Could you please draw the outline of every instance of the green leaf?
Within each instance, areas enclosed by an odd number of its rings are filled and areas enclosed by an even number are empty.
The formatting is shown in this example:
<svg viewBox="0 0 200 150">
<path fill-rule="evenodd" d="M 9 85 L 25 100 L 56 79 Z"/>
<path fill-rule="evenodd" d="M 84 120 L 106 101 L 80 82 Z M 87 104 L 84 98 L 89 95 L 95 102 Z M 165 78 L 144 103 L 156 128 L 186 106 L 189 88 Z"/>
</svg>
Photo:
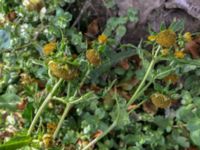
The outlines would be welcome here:
<svg viewBox="0 0 200 150">
<path fill-rule="evenodd" d="M 200 89 L 199 91 L 200 85 L 200 83 L 199 76 L 195 75 L 191 75 L 191 74 L 190 72 L 185 80 L 184 84 L 184 88 L 187 90 L 188 90 L 191 95 L 196 95 L 196 96 L 200 94 Z"/>
<path fill-rule="evenodd" d="M 102 64 L 102 65 L 95 69 L 91 71 L 90 76 L 93 81 L 97 80 L 99 76 L 106 72 L 107 71 L 114 65 L 118 63 L 120 61 L 126 58 L 133 56 L 135 53 L 136 52 L 132 49 L 128 49 L 130 50 L 125 50 L 121 52 L 118 53 L 114 52 L 113 51 L 112 58 L 110 58 Z"/>
<path fill-rule="evenodd" d="M 128 19 L 127 17 L 111 17 L 107 22 L 106 28 L 104 32 L 107 36 L 109 36 L 113 33 L 111 32 L 114 31 L 117 27 L 121 25 L 125 25 L 127 23 Z"/>
<path fill-rule="evenodd" d="M 156 116 L 154 119 L 154 123 L 159 126 L 162 130 L 166 130 L 168 128 L 166 127 L 171 127 L 173 123 L 173 121 L 169 118 L 165 118 L 161 116 Z"/>
<path fill-rule="evenodd" d="M 190 92 L 188 91 L 182 91 L 182 94 L 181 94 L 183 98 L 181 102 L 183 105 L 187 105 L 191 103 L 192 103 L 192 99 L 193 99 Z"/>
<path fill-rule="evenodd" d="M 116 32 L 116 36 L 120 38 L 122 38 L 126 33 L 126 27 L 123 25 L 121 25 L 117 27 Z"/>
<path fill-rule="evenodd" d="M 19 148 L 21 148 L 31 143 L 32 139 L 30 136 L 17 136 L 13 138 L 7 142 L 1 145 L 0 146 L 0 150 L 15 150 Z"/>
<path fill-rule="evenodd" d="M 72 15 L 68 12 L 64 12 L 64 10 L 60 8 L 59 7 L 56 11 L 56 16 L 53 23 L 58 27 L 60 28 L 64 28 L 68 26 L 70 21 L 71 21 L 72 17 Z"/>
<path fill-rule="evenodd" d="M 199 129 L 197 130 L 196 130 L 190 133 L 191 140 L 192 140 L 194 144 L 200 147 L 200 141 L 199 143 L 200 135 L 200 129 Z"/>
<path fill-rule="evenodd" d="M 177 112 L 176 115 L 177 115 L 177 119 L 179 119 L 185 122 L 189 122 L 191 119 L 192 118 L 196 117 L 195 116 L 194 112 L 192 110 L 194 107 L 194 105 L 190 104 L 184 107 L 180 107 Z"/>
<path fill-rule="evenodd" d="M 128 114 L 127 108 L 126 101 L 122 98 L 117 95 L 115 96 L 114 96 L 116 100 L 117 104 L 113 111 L 112 110 L 111 115 L 113 122 L 117 120 L 117 126 L 120 128 L 122 128 L 130 123 L 129 112 Z"/>
<path fill-rule="evenodd" d="M 124 69 L 120 67 L 116 67 L 114 70 L 115 73 L 119 75 L 124 75 L 125 74 L 125 70 Z"/>
<path fill-rule="evenodd" d="M 129 21 L 133 22 L 137 22 L 138 20 L 138 11 L 136 9 L 130 8 L 129 8 L 127 12 L 127 14 Z"/>
<path fill-rule="evenodd" d="M 75 34 L 75 32 L 72 36 L 71 42 L 75 45 L 80 45 L 82 42 L 82 34 L 81 33 Z"/>
<path fill-rule="evenodd" d="M 184 27 L 184 23 L 185 25 L 184 20 L 174 20 L 170 26 L 169 28 L 176 32 L 180 31 L 178 32 L 183 31 Z"/>
<path fill-rule="evenodd" d="M 200 130 L 200 118 L 196 117 L 192 118 L 191 118 L 187 125 L 188 130 L 191 132 L 198 130 Z M 200 136 L 200 135 L 199 134 L 199 136 Z"/>
<path fill-rule="evenodd" d="M 18 96 L 14 93 L 12 93 L 8 92 L 0 96 L 0 108 L 5 109 L 12 111 L 15 111 L 16 110 L 16 106 L 19 101 L 20 101 L 20 97 Z"/>
<path fill-rule="evenodd" d="M 108 8 L 111 8 L 115 6 L 116 4 L 115 0 L 105 0 L 105 1 L 104 5 Z"/>
<path fill-rule="evenodd" d="M 190 145 L 190 143 L 189 143 L 187 138 L 182 136 L 176 136 L 174 139 L 177 143 L 183 147 L 188 148 Z"/>
<path fill-rule="evenodd" d="M 4 30 L 0 30 L 0 51 L 2 49 L 6 49 L 10 48 L 11 44 L 10 40 L 10 36 L 9 33 Z"/>
</svg>

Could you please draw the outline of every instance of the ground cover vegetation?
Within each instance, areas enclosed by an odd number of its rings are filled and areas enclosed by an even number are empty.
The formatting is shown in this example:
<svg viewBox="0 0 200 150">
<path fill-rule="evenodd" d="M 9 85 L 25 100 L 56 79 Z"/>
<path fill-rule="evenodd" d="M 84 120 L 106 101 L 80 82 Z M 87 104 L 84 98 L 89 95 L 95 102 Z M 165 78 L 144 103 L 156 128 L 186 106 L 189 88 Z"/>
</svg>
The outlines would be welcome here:
<svg viewBox="0 0 200 150">
<path fill-rule="evenodd" d="M 88 149 L 105 150 L 115 149 L 120 150 L 198 150 L 200 146 L 200 74 L 199 45 L 200 41 L 199 33 L 184 32 L 184 20 L 175 20 L 168 26 L 161 23 L 159 32 L 153 31 L 149 26 L 149 36 L 144 38 L 136 45 L 131 43 L 121 42 L 127 31 L 126 24 L 138 21 L 138 12 L 134 9 L 128 9 L 125 16 L 110 16 L 100 27 L 96 18 L 90 18 L 91 12 L 84 8 L 88 1 L 64 0 L 23 0 L 15 0 L 11 1 L 0 0 L 0 150 L 13 150 L 17 149 L 30 150 L 48 149 L 53 150 L 84 150 Z M 116 9 L 114 1 L 104 1 L 104 7 L 109 10 Z"/>
</svg>

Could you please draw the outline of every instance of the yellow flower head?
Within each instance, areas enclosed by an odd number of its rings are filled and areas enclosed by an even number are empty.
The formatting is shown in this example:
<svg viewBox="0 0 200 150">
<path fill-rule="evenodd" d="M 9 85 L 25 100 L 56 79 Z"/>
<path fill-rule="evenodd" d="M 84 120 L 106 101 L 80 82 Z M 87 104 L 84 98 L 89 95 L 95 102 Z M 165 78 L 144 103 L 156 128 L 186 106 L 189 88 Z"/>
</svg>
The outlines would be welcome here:
<svg viewBox="0 0 200 150">
<path fill-rule="evenodd" d="M 160 93 L 155 93 L 151 95 L 150 98 L 152 102 L 155 106 L 159 108 L 164 108 L 162 109 L 169 107 L 171 104 L 171 99 L 168 97 Z"/>
<path fill-rule="evenodd" d="M 163 47 L 168 48 L 175 45 L 176 41 L 176 33 L 169 29 L 162 31 L 161 32 L 157 34 L 156 39 L 156 43 L 157 43 Z"/>
<path fill-rule="evenodd" d="M 162 56 L 167 56 L 169 53 L 169 49 L 165 48 L 166 49 L 162 49 L 161 52 Z"/>
<path fill-rule="evenodd" d="M 79 71 L 78 73 L 78 69 L 67 64 L 62 64 L 52 61 L 50 61 L 49 64 L 49 68 L 53 76 L 54 75 L 56 77 L 61 78 L 65 80 L 72 80 L 76 78 L 77 76 L 78 78 Z"/>
<path fill-rule="evenodd" d="M 44 8 L 44 1 L 42 0 L 23 0 L 23 5 L 30 11 L 38 11 L 39 12 L 42 8 L 43 6 Z"/>
<path fill-rule="evenodd" d="M 101 60 L 99 52 L 97 52 L 97 51 L 93 49 L 90 49 L 86 51 L 86 57 L 89 62 L 90 63 L 96 66 L 101 64 Z"/>
<path fill-rule="evenodd" d="M 53 139 L 52 135 L 48 134 L 44 134 L 42 138 L 42 142 L 43 142 L 45 148 L 48 148 L 52 146 L 53 144 Z"/>
<path fill-rule="evenodd" d="M 149 37 L 148 35 L 148 40 L 151 41 L 155 41 L 156 39 L 156 35 L 150 35 Z"/>
<path fill-rule="evenodd" d="M 57 44 L 56 42 L 51 42 L 49 43 L 45 45 L 44 44 L 43 51 L 43 52 L 46 56 L 51 54 L 56 48 Z"/>
<path fill-rule="evenodd" d="M 175 51 L 174 56 L 175 54 L 175 57 L 179 59 L 183 59 L 185 57 L 185 53 L 182 51 Z"/>
<path fill-rule="evenodd" d="M 106 43 L 108 38 L 105 34 L 102 34 L 98 36 L 98 41 L 101 45 L 102 44 Z"/>
<path fill-rule="evenodd" d="M 186 32 L 183 36 L 184 40 L 187 42 L 193 41 L 192 40 L 192 36 L 190 32 Z"/>
</svg>

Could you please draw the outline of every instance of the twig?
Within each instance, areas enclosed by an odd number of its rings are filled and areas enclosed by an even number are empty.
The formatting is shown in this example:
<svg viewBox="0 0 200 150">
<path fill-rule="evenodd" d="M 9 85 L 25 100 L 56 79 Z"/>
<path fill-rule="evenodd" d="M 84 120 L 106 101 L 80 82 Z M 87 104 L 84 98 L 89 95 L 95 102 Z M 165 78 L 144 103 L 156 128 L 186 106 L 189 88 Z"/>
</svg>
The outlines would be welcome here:
<svg viewBox="0 0 200 150">
<path fill-rule="evenodd" d="M 80 12 L 78 16 L 74 22 L 73 21 L 72 27 L 75 27 L 77 23 L 78 23 L 81 18 L 81 17 L 85 11 L 89 8 L 91 1 L 92 0 L 86 0 L 83 6 L 83 7 Z"/>
</svg>

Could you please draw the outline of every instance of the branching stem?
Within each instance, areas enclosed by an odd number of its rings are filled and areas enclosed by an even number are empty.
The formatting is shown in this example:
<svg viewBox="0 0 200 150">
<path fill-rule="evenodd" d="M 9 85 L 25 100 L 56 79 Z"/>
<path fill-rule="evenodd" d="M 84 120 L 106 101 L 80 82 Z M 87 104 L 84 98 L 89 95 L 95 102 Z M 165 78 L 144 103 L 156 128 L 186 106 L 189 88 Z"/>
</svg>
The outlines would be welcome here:
<svg viewBox="0 0 200 150">
<path fill-rule="evenodd" d="M 134 93 L 130 100 L 129 101 L 127 105 L 129 106 L 130 105 L 139 97 L 137 96 L 139 92 L 140 92 L 144 85 L 146 81 L 146 80 L 148 77 L 150 73 L 156 62 L 156 58 L 160 49 L 160 47 L 159 45 L 155 53 L 149 66 L 140 84 L 137 89 Z"/>
<path fill-rule="evenodd" d="M 55 92 L 60 85 L 62 83 L 63 79 L 59 79 L 59 81 L 55 84 L 53 88 L 44 101 L 38 110 L 32 122 L 31 123 L 30 127 L 29 127 L 27 135 L 30 135 L 33 130 L 36 123 L 37 123 L 38 119 L 44 110 L 46 106 L 53 96 Z"/>
</svg>

